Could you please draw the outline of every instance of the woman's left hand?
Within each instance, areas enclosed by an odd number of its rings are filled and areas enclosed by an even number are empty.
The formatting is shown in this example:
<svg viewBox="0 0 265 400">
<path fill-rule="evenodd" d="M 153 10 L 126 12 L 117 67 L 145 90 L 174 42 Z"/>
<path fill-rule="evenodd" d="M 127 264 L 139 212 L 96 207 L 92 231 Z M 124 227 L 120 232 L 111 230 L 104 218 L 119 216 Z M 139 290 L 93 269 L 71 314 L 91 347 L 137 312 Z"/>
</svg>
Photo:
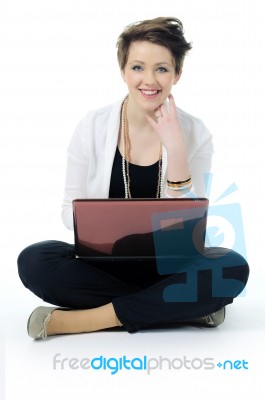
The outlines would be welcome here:
<svg viewBox="0 0 265 400">
<path fill-rule="evenodd" d="M 161 144 L 165 147 L 168 152 L 173 151 L 176 153 L 180 153 L 185 152 L 185 144 L 182 129 L 179 122 L 177 113 L 176 109 L 176 105 L 172 93 L 169 96 L 169 109 L 168 111 L 164 103 L 155 110 L 156 121 L 148 115 L 146 117 L 152 129 L 158 134 Z"/>
</svg>

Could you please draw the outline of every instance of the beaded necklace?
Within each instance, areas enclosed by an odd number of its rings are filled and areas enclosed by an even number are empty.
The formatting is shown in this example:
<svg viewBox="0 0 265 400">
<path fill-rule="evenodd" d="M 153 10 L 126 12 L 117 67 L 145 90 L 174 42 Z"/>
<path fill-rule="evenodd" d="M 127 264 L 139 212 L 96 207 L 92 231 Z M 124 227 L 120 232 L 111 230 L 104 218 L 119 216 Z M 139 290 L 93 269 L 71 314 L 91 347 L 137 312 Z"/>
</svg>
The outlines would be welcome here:
<svg viewBox="0 0 265 400">
<path fill-rule="evenodd" d="M 124 101 L 122 105 L 121 112 L 121 137 L 123 153 L 122 156 L 122 169 L 123 177 L 125 192 L 125 198 L 132 198 L 130 188 L 129 162 L 130 158 L 130 143 L 128 129 L 127 112 L 127 108 L 128 96 Z M 162 145 L 160 144 L 159 158 L 158 167 L 159 165 L 158 172 L 158 183 L 157 187 L 156 198 L 161 198 L 162 174 Z"/>
</svg>

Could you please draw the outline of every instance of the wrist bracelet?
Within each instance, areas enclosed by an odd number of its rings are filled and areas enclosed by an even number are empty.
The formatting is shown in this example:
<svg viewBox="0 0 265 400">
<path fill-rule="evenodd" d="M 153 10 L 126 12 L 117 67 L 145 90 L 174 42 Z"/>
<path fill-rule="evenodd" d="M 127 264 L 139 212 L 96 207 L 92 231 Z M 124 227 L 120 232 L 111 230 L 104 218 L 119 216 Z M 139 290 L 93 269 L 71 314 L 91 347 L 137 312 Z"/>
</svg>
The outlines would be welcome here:
<svg viewBox="0 0 265 400">
<path fill-rule="evenodd" d="M 192 186 L 192 182 L 191 181 L 187 183 L 182 185 L 177 185 L 167 184 L 167 188 L 172 190 L 175 191 L 181 190 L 185 190 L 191 187 Z"/>
<path fill-rule="evenodd" d="M 194 188 L 192 184 L 191 186 L 183 190 L 179 190 L 179 195 L 176 197 L 177 196 L 172 196 L 172 195 L 168 193 L 167 189 L 169 189 L 168 187 L 166 188 L 165 193 L 165 197 L 169 198 L 181 198 L 185 196 L 189 193 L 194 190 Z"/>
<path fill-rule="evenodd" d="M 181 185 L 186 183 L 190 181 L 191 179 L 191 174 L 186 180 L 180 181 L 173 181 L 167 180 L 168 185 L 169 184 L 176 185 Z"/>
<path fill-rule="evenodd" d="M 177 189 L 175 190 L 180 189 L 184 187 L 190 186 L 192 183 L 192 182 L 190 179 L 187 183 L 179 184 L 171 184 L 167 183 L 167 186 L 170 188 L 175 189 Z"/>
</svg>

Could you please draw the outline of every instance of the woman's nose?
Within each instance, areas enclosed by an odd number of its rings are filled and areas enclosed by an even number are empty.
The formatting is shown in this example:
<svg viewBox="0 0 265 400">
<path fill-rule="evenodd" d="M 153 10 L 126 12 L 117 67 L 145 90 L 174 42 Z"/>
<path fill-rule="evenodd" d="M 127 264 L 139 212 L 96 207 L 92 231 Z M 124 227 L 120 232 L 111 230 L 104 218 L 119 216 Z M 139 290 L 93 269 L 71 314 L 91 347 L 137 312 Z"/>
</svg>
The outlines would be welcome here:
<svg viewBox="0 0 265 400">
<path fill-rule="evenodd" d="M 155 75 L 153 71 L 145 71 L 143 79 L 144 84 L 149 85 L 154 85 L 152 84 L 156 83 Z"/>
</svg>

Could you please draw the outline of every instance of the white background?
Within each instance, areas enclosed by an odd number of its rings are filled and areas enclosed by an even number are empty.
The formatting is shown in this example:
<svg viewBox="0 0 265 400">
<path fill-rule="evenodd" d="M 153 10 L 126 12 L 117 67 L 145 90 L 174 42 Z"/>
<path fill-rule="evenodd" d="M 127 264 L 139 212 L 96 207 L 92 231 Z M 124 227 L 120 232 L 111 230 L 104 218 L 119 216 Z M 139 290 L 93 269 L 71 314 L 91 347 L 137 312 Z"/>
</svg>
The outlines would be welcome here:
<svg viewBox="0 0 265 400">
<path fill-rule="evenodd" d="M 6 356 L 4 361 L 3 339 L 0 343 L 1 361 L 6 373 L 6 399 L 70 399 L 74 397 L 127 399 L 138 398 L 156 399 L 167 396 L 205 399 L 220 398 L 260 399 L 265 390 L 260 377 L 263 369 L 260 349 L 264 332 L 264 232 L 264 117 L 265 67 L 263 15 L 263 2 L 256 0 L 196 0 L 162 1 L 64 0 L 36 0 L 26 1 L 2 0 L 0 4 L 0 110 L 1 120 L 0 157 L 1 187 L 1 263 L 2 323 L 6 328 L 5 342 Z M 224 328 L 206 333 L 189 329 L 179 332 L 161 332 L 130 335 L 104 334 L 84 335 L 36 344 L 26 337 L 25 326 L 28 315 L 41 301 L 23 287 L 17 275 L 16 264 L 17 254 L 28 244 L 47 239 L 73 241 L 72 232 L 65 231 L 60 218 L 66 159 L 66 151 L 71 135 L 78 122 L 89 109 L 100 107 L 117 100 L 126 94 L 126 88 L 120 77 L 116 56 L 116 39 L 126 25 L 132 22 L 159 16 L 175 16 L 183 22 L 186 39 L 193 42 L 193 48 L 185 60 L 183 75 L 173 92 L 178 106 L 203 120 L 214 135 L 215 152 L 212 202 L 231 184 L 236 183 L 238 190 L 226 198 L 222 203 L 238 202 L 242 209 L 248 260 L 252 269 L 246 296 L 236 300 Z M 143 352 L 150 356 L 164 355 L 173 358 L 184 353 L 194 357 L 221 356 L 234 359 L 248 359 L 251 368 L 247 371 L 184 371 L 178 372 L 160 371 L 149 377 L 134 373 L 111 377 L 105 373 L 94 375 L 73 371 L 53 371 L 51 365 L 52 355 L 72 349 L 71 356 L 85 357 L 93 346 L 95 356 L 100 352 L 117 357 L 124 354 L 135 356 Z"/>
</svg>

